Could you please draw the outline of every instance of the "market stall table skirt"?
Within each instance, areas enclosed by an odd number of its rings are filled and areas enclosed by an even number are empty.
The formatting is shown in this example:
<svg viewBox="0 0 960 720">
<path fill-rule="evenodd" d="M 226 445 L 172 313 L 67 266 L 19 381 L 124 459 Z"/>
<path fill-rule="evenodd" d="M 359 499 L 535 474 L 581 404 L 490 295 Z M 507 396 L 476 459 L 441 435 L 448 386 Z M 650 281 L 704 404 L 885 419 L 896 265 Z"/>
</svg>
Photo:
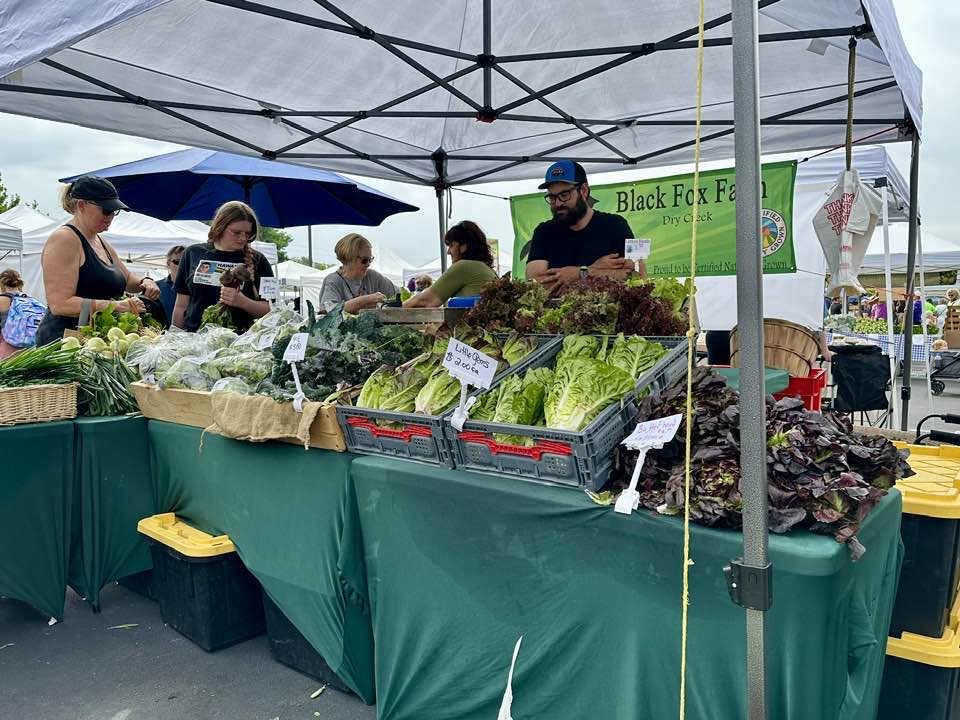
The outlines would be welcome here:
<svg viewBox="0 0 960 720">
<path fill-rule="evenodd" d="M 343 557 L 342 536 L 351 455 L 278 443 L 252 443 L 233 440 L 195 428 L 158 421 L 148 421 L 156 512 L 171 512 L 207 533 L 229 535 L 245 565 L 256 577 L 270 597 L 337 674 L 366 703 L 374 702 L 372 635 L 369 614 L 362 598 L 341 581 Z"/>
<path fill-rule="evenodd" d="M 524 636 L 512 684 L 514 717 L 625 720 L 677 717 L 679 705 L 682 521 L 645 511 L 623 517 L 576 491 L 378 458 L 358 458 L 351 468 L 353 506 L 346 517 L 356 524 L 348 551 L 356 553 L 349 582 L 369 599 L 375 642 L 378 707 L 380 720 L 464 719 L 485 720 L 497 716 L 514 645 Z M 888 629 L 902 556 L 899 493 L 891 492 L 864 522 L 859 535 L 867 553 L 854 564 L 848 549 L 830 537 L 800 531 L 770 538 L 774 599 L 766 626 L 770 717 L 780 720 L 871 720 L 875 716 Z M 730 602 L 722 567 L 742 554 L 742 534 L 693 526 L 686 716 L 703 720 L 738 720 L 747 716 L 745 611 Z"/>
</svg>

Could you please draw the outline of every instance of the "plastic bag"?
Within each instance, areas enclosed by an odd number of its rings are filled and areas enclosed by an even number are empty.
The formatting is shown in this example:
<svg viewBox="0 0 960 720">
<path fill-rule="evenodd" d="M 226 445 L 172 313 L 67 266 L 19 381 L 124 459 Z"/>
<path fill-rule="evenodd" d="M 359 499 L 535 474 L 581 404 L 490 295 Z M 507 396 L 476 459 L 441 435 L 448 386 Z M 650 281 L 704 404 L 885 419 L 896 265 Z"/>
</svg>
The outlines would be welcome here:
<svg viewBox="0 0 960 720">
<path fill-rule="evenodd" d="M 228 347 L 238 339 L 238 335 L 230 329 L 214 325 L 206 325 L 196 334 L 203 344 L 204 349 L 209 352 Z"/>
<path fill-rule="evenodd" d="M 178 360 L 167 370 L 157 375 L 159 386 L 164 389 L 176 389 L 209 390 L 220 377 L 219 373 L 212 366 L 204 364 L 200 358 L 185 357 Z"/>
<path fill-rule="evenodd" d="M 272 311 L 257 320 L 246 333 L 242 335 L 234 342 L 232 347 L 246 351 L 263 350 L 268 350 L 276 339 L 288 337 L 293 334 L 303 323 L 303 318 L 293 310 L 284 307 Z"/>
<path fill-rule="evenodd" d="M 215 382 L 211 390 L 212 393 L 225 392 L 231 392 L 246 395 L 251 395 L 255 394 L 255 388 L 240 378 L 234 377 L 225 377 Z"/>
</svg>

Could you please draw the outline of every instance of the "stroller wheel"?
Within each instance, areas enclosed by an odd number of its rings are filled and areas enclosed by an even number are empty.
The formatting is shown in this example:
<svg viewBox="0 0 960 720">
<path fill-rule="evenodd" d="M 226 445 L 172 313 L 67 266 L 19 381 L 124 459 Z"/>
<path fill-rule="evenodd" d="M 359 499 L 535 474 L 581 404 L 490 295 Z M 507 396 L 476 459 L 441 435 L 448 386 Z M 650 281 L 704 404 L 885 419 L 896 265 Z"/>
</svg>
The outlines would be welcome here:
<svg viewBox="0 0 960 720">
<path fill-rule="evenodd" d="M 931 390 L 933 394 L 938 396 L 943 393 L 945 389 L 945 383 L 939 380 L 931 380 Z"/>
</svg>

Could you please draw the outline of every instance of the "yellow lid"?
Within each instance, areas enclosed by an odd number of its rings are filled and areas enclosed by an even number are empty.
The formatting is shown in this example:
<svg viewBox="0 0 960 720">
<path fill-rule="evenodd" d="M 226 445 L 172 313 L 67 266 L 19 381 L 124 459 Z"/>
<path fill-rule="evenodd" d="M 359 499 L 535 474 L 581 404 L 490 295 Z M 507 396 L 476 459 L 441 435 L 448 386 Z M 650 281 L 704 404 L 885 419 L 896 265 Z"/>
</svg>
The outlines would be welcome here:
<svg viewBox="0 0 960 720">
<path fill-rule="evenodd" d="M 960 593 L 958 593 L 950 612 L 948 626 L 940 638 L 933 638 L 904 631 L 901 638 L 888 637 L 886 655 L 941 668 L 960 668 Z"/>
<path fill-rule="evenodd" d="M 176 517 L 174 513 L 163 513 L 139 520 L 137 527 L 138 531 L 189 557 L 211 557 L 234 552 L 237 550 L 228 535 L 212 536 L 188 525 Z"/>
<path fill-rule="evenodd" d="M 933 447 L 894 442 L 898 448 L 906 448 L 910 450 L 909 464 L 917 475 L 897 481 L 896 485 L 903 495 L 903 513 L 948 519 L 960 519 L 960 447 L 948 446 Z"/>
</svg>

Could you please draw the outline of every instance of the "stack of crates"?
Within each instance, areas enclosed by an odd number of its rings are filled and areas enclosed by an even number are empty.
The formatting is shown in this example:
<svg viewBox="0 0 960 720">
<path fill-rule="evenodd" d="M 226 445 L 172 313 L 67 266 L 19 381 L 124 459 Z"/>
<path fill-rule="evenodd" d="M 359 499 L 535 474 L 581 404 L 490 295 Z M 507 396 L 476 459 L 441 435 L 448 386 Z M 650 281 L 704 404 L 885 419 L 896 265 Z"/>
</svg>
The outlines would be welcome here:
<svg viewBox="0 0 960 720">
<path fill-rule="evenodd" d="M 960 581 L 960 447 L 909 446 L 911 451 L 909 462 L 917 475 L 897 483 L 903 497 L 902 536 L 905 554 L 891 625 L 877 720 L 891 720 L 912 717 L 928 720 L 960 720 L 960 597 L 957 592 Z"/>
<path fill-rule="evenodd" d="M 240 560 L 233 543 L 227 535 L 212 536 L 188 525 L 170 512 L 140 520 L 137 530 L 149 540 L 153 564 L 153 588 L 159 602 L 163 621 L 205 650 L 212 651 L 261 635 L 265 632 L 265 619 L 259 584 Z"/>
</svg>

